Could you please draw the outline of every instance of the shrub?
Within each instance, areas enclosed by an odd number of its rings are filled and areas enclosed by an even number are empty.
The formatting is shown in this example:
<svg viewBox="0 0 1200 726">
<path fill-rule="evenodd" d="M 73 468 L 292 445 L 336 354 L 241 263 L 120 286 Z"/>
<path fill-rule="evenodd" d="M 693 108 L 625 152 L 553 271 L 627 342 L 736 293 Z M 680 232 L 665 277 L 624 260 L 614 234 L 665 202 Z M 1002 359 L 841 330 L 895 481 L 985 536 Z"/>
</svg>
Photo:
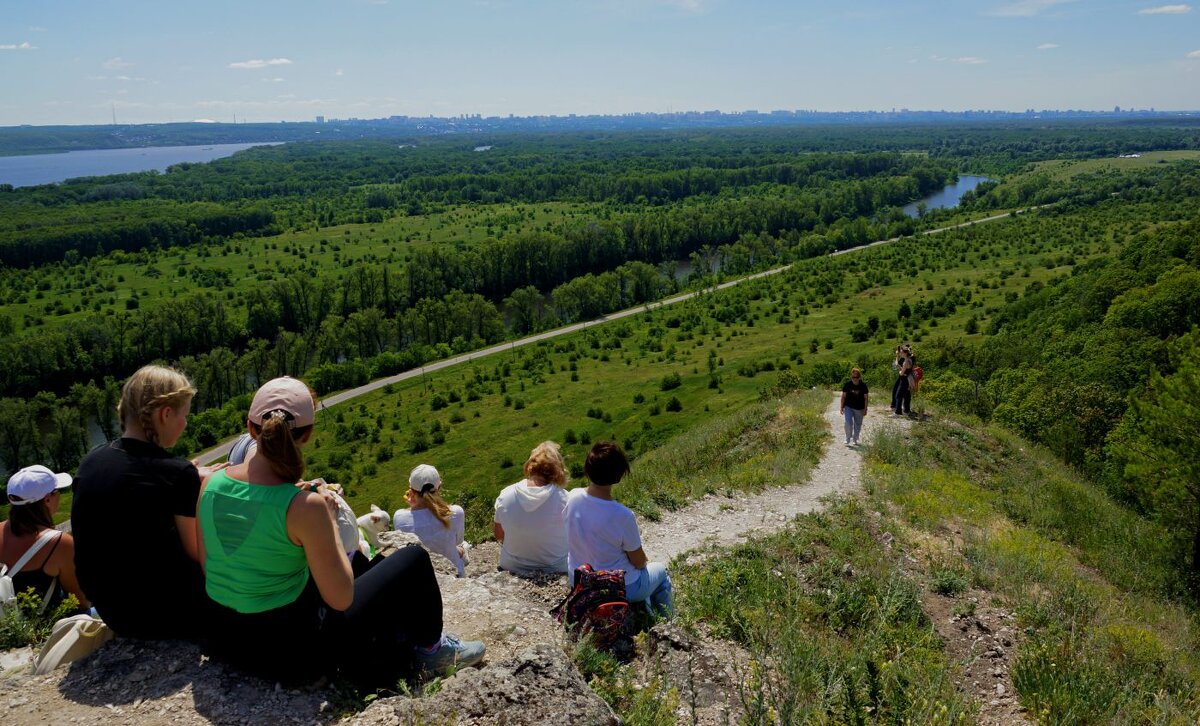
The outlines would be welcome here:
<svg viewBox="0 0 1200 726">
<path fill-rule="evenodd" d="M 931 588 L 935 593 L 950 597 L 955 597 L 965 592 L 968 586 L 967 578 L 961 570 L 947 567 L 937 567 L 932 571 Z"/>
</svg>

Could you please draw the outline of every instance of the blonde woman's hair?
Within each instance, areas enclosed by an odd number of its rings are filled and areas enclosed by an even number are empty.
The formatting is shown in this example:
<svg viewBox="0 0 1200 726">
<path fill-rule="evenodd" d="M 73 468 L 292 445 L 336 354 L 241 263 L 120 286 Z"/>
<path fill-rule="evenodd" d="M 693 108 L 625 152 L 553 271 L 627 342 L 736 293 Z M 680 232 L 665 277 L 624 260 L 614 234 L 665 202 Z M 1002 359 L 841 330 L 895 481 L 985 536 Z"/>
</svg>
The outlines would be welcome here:
<svg viewBox="0 0 1200 726">
<path fill-rule="evenodd" d="M 172 368 L 155 365 L 147 365 L 135 372 L 124 384 L 117 412 L 123 427 L 134 421 L 139 424 L 146 439 L 151 443 L 158 444 L 158 433 L 154 426 L 154 413 L 165 406 L 178 409 L 188 402 L 196 392 L 190 380 L 182 373 Z"/>
<path fill-rule="evenodd" d="M 544 441 L 531 450 L 529 457 L 524 466 L 524 473 L 527 478 L 535 476 L 548 482 L 562 486 L 566 484 L 569 478 L 568 472 L 558 444 L 552 441 Z"/>
<path fill-rule="evenodd" d="M 452 513 L 449 504 L 443 499 L 439 493 L 440 490 L 431 490 L 427 492 L 417 492 L 413 491 L 422 499 L 428 508 L 445 528 L 449 529 L 451 526 L 451 517 Z"/>
</svg>

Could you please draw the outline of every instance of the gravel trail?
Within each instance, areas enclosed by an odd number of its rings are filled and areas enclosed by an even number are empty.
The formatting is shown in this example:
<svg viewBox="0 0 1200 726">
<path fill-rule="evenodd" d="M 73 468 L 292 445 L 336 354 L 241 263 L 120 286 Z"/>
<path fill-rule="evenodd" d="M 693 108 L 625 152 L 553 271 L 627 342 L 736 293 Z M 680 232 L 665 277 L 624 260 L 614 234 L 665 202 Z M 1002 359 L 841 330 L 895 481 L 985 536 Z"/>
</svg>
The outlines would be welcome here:
<svg viewBox="0 0 1200 726">
<path fill-rule="evenodd" d="M 885 406 L 870 410 L 865 418 L 859 447 L 848 447 L 843 444 L 844 423 L 839 411 L 840 393 L 834 395 L 823 416 L 830 427 L 832 437 L 807 483 L 767 489 L 757 494 L 731 498 L 718 495 L 709 495 L 679 510 L 664 513 L 659 521 L 639 520 L 645 551 L 653 560 L 668 561 L 699 546 L 712 544 L 725 546 L 742 541 L 752 534 L 779 529 L 794 517 L 820 508 L 822 497 L 860 491 L 861 451 L 880 429 L 911 426 L 911 420 L 893 416 Z"/>
</svg>

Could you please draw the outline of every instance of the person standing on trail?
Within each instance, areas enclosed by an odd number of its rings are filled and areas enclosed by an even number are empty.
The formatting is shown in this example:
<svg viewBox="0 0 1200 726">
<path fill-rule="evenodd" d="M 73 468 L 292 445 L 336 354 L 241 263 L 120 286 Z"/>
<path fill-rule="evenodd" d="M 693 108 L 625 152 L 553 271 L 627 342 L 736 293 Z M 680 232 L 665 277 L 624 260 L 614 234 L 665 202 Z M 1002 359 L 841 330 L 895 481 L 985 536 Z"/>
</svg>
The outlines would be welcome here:
<svg viewBox="0 0 1200 726">
<path fill-rule="evenodd" d="M 911 348 L 905 346 L 900 349 L 895 366 L 897 371 L 897 379 L 893 388 L 894 393 L 893 410 L 896 416 L 911 415 L 912 382 L 910 377 L 915 364 Z"/>
<path fill-rule="evenodd" d="M 843 384 L 840 402 L 840 409 L 845 421 L 845 442 L 847 446 L 859 444 L 860 436 L 863 420 L 867 412 L 869 393 L 868 388 L 859 368 L 855 367 L 851 370 L 850 379 Z"/>
</svg>

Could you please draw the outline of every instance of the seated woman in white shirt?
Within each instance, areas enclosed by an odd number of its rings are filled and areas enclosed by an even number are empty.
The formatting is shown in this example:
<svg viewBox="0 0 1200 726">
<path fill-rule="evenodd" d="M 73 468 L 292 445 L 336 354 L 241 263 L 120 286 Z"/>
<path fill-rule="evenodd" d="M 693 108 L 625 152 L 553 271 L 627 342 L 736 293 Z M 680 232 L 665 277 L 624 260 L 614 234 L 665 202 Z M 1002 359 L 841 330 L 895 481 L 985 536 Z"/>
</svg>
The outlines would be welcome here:
<svg viewBox="0 0 1200 726">
<path fill-rule="evenodd" d="M 415 534 L 429 551 L 443 556 L 456 566 L 459 577 L 465 577 L 465 566 L 468 561 L 466 553 L 468 545 L 464 543 L 465 521 L 464 510 L 458 505 L 449 505 L 440 495 L 442 480 L 435 467 L 424 463 L 414 468 L 409 477 L 409 488 L 405 496 L 410 509 L 397 510 L 393 520 L 395 530 Z"/>
<path fill-rule="evenodd" d="M 500 569 L 522 574 L 544 572 L 567 573 L 567 540 L 564 522 L 567 494 L 563 488 L 569 477 L 558 444 L 546 440 L 532 450 L 524 466 L 525 479 L 503 489 L 495 501 L 494 530 L 495 536 L 502 546 L 499 562 Z"/>
<path fill-rule="evenodd" d="M 589 564 L 595 570 L 624 570 L 626 597 L 630 603 L 645 602 L 651 613 L 668 617 L 673 615 L 672 583 L 664 563 L 650 562 L 643 548 L 639 529 L 633 512 L 613 499 L 612 488 L 631 470 L 626 456 L 616 443 L 600 441 L 591 448 L 584 467 L 590 485 L 575 489 L 569 493 L 565 516 L 571 573 L 582 564 Z"/>
</svg>

